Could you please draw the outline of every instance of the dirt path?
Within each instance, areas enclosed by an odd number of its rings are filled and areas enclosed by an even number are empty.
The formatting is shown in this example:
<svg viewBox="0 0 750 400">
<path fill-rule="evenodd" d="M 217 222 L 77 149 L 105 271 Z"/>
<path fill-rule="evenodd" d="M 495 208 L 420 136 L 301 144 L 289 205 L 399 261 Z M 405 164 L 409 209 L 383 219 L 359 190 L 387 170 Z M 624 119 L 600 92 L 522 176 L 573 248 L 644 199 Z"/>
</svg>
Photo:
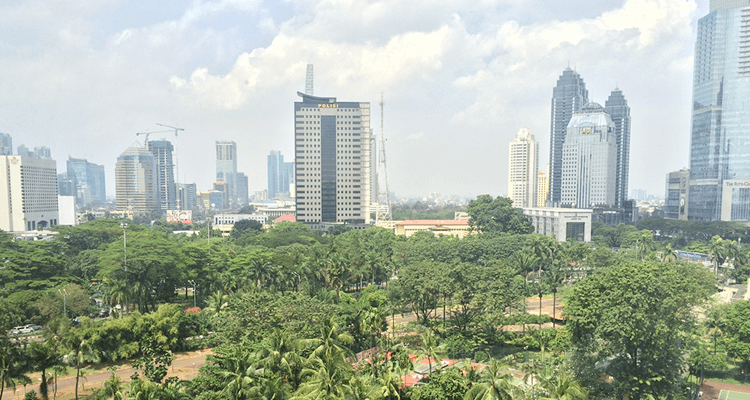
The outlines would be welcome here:
<svg viewBox="0 0 750 400">
<path fill-rule="evenodd" d="M 193 352 L 177 354 L 168 373 L 167 377 L 176 376 L 183 380 L 191 379 L 197 376 L 199 368 L 205 363 L 206 355 L 212 354 L 211 350 L 202 350 Z M 92 389 L 100 388 L 106 380 L 110 378 L 112 372 L 102 366 L 101 371 L 86 375 L 79 381 L 79 396 L 85 393 L 90 394 Z M 58 385 L 57 398 L 63 400 L 75 398 L 75 375 L 73 370 L 73 375 L 58 379 Z M 22 399 L 27 391 L 35 390 L 39 394 L 39 374 L 29 375 L 35 383 L 26 387 L 18 386 L 15 392 L 7 388 L 1 400 L 9 400 Z M 130 367 L 130 362 L 119 364 L 115 373 L 123 382 L 130 382 L 130 377 L 137 371 Z M 49 394 L 51 399 L 53 396 L 53 387 L 50 385 Z"/>
</svg>

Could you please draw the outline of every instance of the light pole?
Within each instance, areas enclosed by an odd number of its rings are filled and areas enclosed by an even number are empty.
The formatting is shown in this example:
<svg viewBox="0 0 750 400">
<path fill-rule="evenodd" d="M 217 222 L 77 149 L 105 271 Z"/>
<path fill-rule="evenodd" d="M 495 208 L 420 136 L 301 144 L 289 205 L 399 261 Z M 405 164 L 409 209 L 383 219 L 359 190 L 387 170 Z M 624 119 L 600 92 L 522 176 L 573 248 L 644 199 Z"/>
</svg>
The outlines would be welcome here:
<svg viewBox="0 0 750 400">
<path fill-rule="evenodd" d="M 193 291 L 194 307 L 197 307 L 196 300 L 196 282 L 193 280 L 191 280 L 187 281 L 193 285 Z"/>
<path fill-rule="evenodd" d="M 127 273 L 127 262 L 126 243 L 126 233 L 127 223 L 121 223 L 120 227 L 123 229 L 123 233 L 124 251 L 124 268 Z"/>
<path fill-rule="evenodd" d="M 58 289 L 58 292 L 62 295 L 63 299 L 64 311 L 64 315 L 67 319 L 66 301 L 66 298 L 67 294 L 66 289 L 61 289 L 63 290 Z"/>
</svg>

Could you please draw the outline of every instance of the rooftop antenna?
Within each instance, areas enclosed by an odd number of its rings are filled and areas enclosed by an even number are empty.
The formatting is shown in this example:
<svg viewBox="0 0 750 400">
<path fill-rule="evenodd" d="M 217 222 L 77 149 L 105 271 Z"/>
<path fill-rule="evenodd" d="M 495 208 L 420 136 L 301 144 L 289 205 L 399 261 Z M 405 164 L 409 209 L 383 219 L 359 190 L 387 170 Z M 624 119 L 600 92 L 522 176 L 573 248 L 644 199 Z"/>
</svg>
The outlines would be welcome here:
<svg viewBox="0 0 750 400">
<path fill-rule="evenodd" d="M 306 74 L 305 93 L 305 94 L 309 95 L 313 95 L 314 94 L 313 75 L 313 64 L 307 64 Z"/>
<path fill-rule="evenodd" d="M 386 162 L 385 141 L 383 125 L 384 106 L 383 95 L 381 91 L 381 100 L 379 104 L 381 109 L 381 132 L 380 130 L 381 139 L 378 163 L 378 194 L 376 216 L 376 226 L 381 226 L 392 230 L 393 226 L 390 199 L 390 194 L 388 185 L 387 166 Z"/>
</svg>

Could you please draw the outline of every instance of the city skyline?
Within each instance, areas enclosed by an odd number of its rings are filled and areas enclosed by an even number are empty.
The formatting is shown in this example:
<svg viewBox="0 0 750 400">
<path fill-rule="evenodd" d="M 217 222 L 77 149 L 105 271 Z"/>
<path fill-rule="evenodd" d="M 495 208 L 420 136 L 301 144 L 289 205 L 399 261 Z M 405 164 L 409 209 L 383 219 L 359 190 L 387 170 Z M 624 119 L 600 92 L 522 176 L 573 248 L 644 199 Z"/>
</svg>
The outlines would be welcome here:
<svg viewBox="0 0 750 400">
<path fill-rule="evenodd" d="M 4 28 L 15 37 L 30 37 L 13 43 L 4 54 L 0 72 L 7 91 L 0 103 L 0 132 L 11 134 L 15 143 L 49 146 L 58 165 L 69 156 L 104 165 L 107 177 L 113 177 L 116 157 L 137 139 L 135 133 L 154 129 L 156 121 L 186 128 L 175 141 L 172 134 L 162 134 L 180 150 L 180 182 L 195 182 L 200 190 L 209 189 L 215 175 L 203 166 L 212 162 L 207 151 L 215 140 L 234 140 L 242 150 L 237 169 L 247 172 L 250 192 L 266 187 L 265 157 L 271 149 L 290 155 L 294 144 L 287 139 L 294 126 L 282 111 L 303 87 L 307 62 L 315 64 L 316 94 L 376 102 L 381 90 L 385 93 L 390 187 L 402 197 L 436 191 L 465 196 L 506 194 L 507 159 L 496 157 L 520 126 L 528 126 L 541 144 L 540 159 L 548 159 L 549 123 L 549 89 L 567 65 L 585 77 L 590 100 L 603 103 L 612 88 L 618 86 L 626 92 L 633 113 L 633 132 L 661 132 L 632 138 L 630 185 L 661 194 L 665 173 L 688 165 L 691 83 L 696 20 L 708 11 L 708 1 L 604 1 L 587 7 L 581 2 L 563 5 L 531 1 L 488 4 L 460 3 L 411 6 L 388 2 L 376 3 L 385 11 L 366 15 L 364 26 L 353 28 L 341 16 L 369 8 L 364 4 L 331 4 L 322 10 L 306 3 L 196 2 L 184 7 L 139 3 L 139 11 L 126 4 L 75 6 L 0 5 Z M 646 163 L 660 156 L 666 146 L 671 150 L 656 169 Z M 354 35 L 330 35 L 331 27 L 345 32 L 353 29 Z M 113 179 L 107 179 L 107 193 L 114 194 Z M 448 159 L 452 161 L 430 165 L 430 159 Z M 379 134 L 379 120 L 373 119 L 374 133 Z"/>
</svg>

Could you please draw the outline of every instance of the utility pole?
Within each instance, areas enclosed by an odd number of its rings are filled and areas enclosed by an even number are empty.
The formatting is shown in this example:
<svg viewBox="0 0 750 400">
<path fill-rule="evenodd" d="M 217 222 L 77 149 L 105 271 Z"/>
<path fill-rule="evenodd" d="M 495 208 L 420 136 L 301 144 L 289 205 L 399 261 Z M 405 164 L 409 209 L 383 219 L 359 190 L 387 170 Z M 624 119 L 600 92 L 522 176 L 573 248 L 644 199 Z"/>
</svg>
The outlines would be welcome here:
<svg viewBox="0 0 750 400">
<path fill-rule="evenodd" d="M 127 271 L 127 262 L 126 243 L 126 229 L 128 225 L 126 225 L 128 224 L 123 222 L 120 226 L 123 230 L 124 253 L 124 269 L 126 273 Z"/>
<path fill-rule="evenodd" d="M 384 126 L 384 107 L 383 94 L 381 91 L 381 100 L 379 104 L 381 111 L 381 120 L 380 118 L 381 129 L 380 133 L 381 137 L 378 164 L 378 187 L 376 205 L 377 203 L 376 216 L 376 226 L 380 226 L 392 229 L 393 225 L 388 182 L 385 147 Z"/>
</svg>

